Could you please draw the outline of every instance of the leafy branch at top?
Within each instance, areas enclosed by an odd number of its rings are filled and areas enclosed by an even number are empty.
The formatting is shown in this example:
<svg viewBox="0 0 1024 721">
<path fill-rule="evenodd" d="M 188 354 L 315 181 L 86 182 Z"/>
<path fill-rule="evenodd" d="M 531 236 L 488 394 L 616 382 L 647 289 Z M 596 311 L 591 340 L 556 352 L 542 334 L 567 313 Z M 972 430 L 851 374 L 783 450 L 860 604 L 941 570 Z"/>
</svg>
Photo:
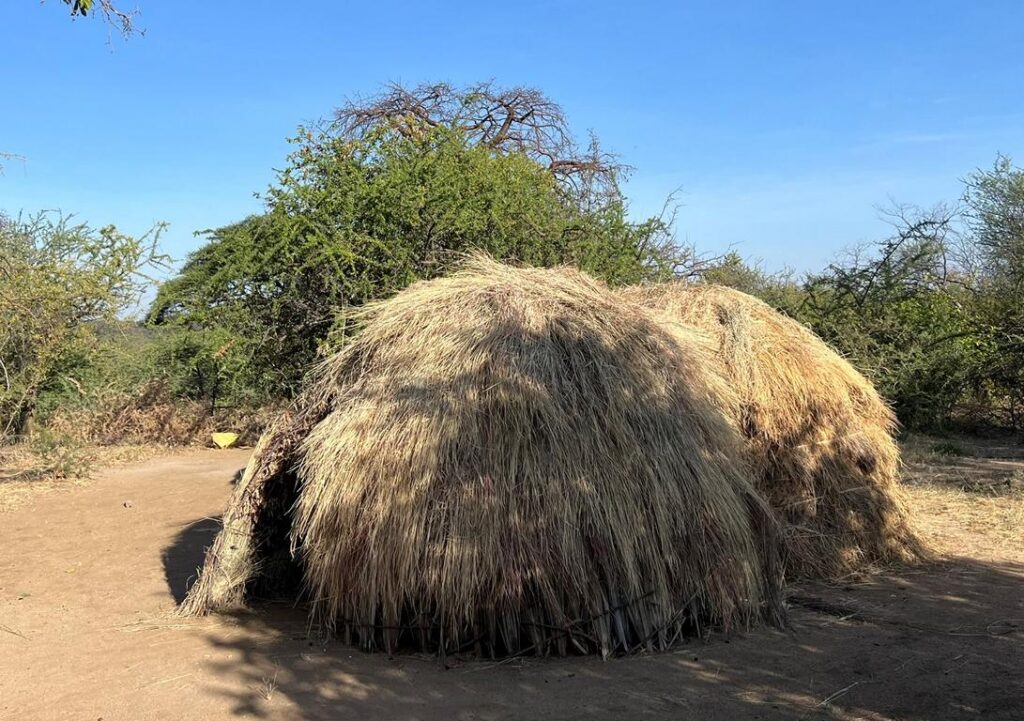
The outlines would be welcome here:
<svg viewBox="0 0 1024 721">
<path fill-rule="evenodd" d="M 114 4 L 112 0 L 62 0 L 66 5 L 70 6 L 72 16 L 87 16 L 91 14 L 95 15 L 97 11 L 107 23 L 116 28 L 125 36 L 131 35 L 139 31 L 134 22 L 139 14 L 139 9 L 123 10 Z"/>
</svg>

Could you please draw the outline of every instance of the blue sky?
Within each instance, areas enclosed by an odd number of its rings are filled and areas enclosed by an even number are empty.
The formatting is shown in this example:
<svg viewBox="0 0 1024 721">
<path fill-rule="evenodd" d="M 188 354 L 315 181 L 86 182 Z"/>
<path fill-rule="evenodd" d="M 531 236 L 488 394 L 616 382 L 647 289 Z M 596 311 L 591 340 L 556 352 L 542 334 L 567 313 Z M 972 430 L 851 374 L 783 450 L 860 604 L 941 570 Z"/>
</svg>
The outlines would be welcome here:
<svg viewBox="0 0 1024 721">
<path fill-rule="evenodd" d="M 178 258 L 198 245 L 192 231 L 235 221 L 261 207 L 254 194 L 267 186 L 289 150 L 285 140 L 299 123 L 329 114 L 344 98 L 374 93 L 384 82 L 445 80 L 461 84 L 483 79 L 539 87 L 563 105 L 574 129 L 595 131 L 607 147 L 636 169 L 627 188 L 635 216 L 659 211 L 668 192 L 681 188 L 677 233 L 707 253 L 733 248 L 773 269 L 813 270 L 846 246 L 885 235 L 876 208 L 893 200 L 929 205 L 959 195 L 958 179 L 1002 152 L 1024 162 L 1024 3 L 1014 0 L 979 2 L 650 2 L 388 3 L 137 0 L 146 34 L 123 42 L 95 20 L 70 21 L 60 0 L 4 0 L 0 13 L 1 150 L 21 154 L 24 162 L 8 162 L 0 181 L 0 210 L 61 208 L 91 222 L 141 232 L 160 219 L 172 223 L 164 246 Z"/>
</svg>

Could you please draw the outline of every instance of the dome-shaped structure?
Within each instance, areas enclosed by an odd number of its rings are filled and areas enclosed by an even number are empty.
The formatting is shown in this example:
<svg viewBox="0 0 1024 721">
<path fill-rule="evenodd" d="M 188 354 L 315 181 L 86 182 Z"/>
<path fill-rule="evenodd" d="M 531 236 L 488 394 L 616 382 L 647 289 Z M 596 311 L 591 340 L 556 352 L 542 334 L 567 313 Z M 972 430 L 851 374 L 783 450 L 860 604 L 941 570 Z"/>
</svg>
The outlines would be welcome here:
<svg viewBox="0 0 1024 721">
<path fill-rule="evenodd" d="M 759 490 L 778 513 L 786 529 L 787 574 L 835 578 L 877 563 L 910 560 L 921 554 L 899 485 L 899 449 L 893 438 L 897 419 L 873 387 L 853 366 L 804 326 L 750 295 L 725 287 L 708 284 L 670 283 L 624 288 L 616 294 L 625 301 L 662 313 L 665 321 L 704 332 L 716 347 L 715 373 L 734 390 L 739 403 L 731 407 L 734 421 L 747 440 L 748 458 L 755 471 Z"/>
<path fill-rule="evenodd" d="M 315 620 L 364 647 L 394 649 L 405 645 L 448 652 L 475 648 L 485 654 L 603 652 L 663 647 L 699 623 L 738 628 L 781 613 L 776 523 L 770 510 L 753 488 L 741 457 L 742 440 L 721 411 L 729 393 L 708 370 L 711 350 L 696 334 L 662 327 L 640 308 L 620 301 L 605 286 L 574 270 L 515 269 L 475 257 L 450 278 L 421 282 L 365 312 L 362 332 L 345 349 L 325 362 L 292 413 L 261 441 L 226 513 L 225 526 L 183 608 L 200 614 L 242 602 L 261 583 L 274 579 L 305 583 Z M 289 541 L 295 552 L 294 576 L 286 573 Z"/>
</svg>

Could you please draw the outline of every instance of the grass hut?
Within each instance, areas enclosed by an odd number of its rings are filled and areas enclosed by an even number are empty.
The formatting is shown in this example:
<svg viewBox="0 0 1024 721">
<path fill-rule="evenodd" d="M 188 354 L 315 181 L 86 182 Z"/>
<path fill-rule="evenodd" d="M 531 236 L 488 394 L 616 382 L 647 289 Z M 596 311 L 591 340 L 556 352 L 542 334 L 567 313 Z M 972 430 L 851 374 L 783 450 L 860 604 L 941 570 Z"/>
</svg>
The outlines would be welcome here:
<svg viewBox="0 0 1024 721">
<path fill-rule="evenodd" d="M 735 390 L 740 402 L 732 407 L 733 420 L 747 440 L 748 458 L 754 468 L 759 489 L 785 523 L 787 575 L 837 578 L 879 563 L 912 560 L 921 554 L 899 485 L 900 453 L 893 437 L 897 419 L 867 379 L 811 331 L 752 296 L 722 286 L 672 283 L 622 289 L 618 294 L 623 300 L 663 313 L 663 319 L 705 332 L 717 348 L 716 372 Z"/>
<path fill-rule="evenodd" d="M 664 647 L 702 625 L 736 628 L 781 617 L 779 549 L 775 517 L 754 489 L 741 458 L 742 440 L 720 410 L 729 391 L 709 372 L 712 349 L 698 335 L 666 330 L 636 305 L 624 304 L 602 284 L 574 270 L 514 269 L 477 256 L 448 278 L 419 283 L 366 311 L 356 339 L 322 365 L 294 410 L 261 440 L 230 503 L 222 529 L 182 610 L 193 615 L 238 606 L 270 585 L 304 585 L 315 623 L 365 648 L 411 647 L 448 653 L 611 653 Z"/>
</svg>

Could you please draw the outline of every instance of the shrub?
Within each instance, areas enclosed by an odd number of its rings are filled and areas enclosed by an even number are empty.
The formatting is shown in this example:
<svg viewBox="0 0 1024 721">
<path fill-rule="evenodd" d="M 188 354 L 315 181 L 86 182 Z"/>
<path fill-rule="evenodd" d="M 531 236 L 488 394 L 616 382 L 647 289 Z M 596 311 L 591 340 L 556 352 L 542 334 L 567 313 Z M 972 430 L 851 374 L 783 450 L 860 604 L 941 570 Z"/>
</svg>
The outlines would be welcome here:
<svg viewBox="0 0 1024 721">
<path fill-rule="evenodd" d="M 110 320 L 137 301 L 145 282 L 142 273 L 147 266 L 160 261 L 154 250 L 159 228 L 144 238 L 129 237 L 110 225 L 98 231 L 57 214 L 44 214 L 29 218 L 0 219 L 0 315 L 5 321 L 0 327 L 0 443 L 24 431 L 35 410 L 41 394 L 63 381 L 70 370 L 83 364 L 97 346 L 94 326 L 99 321 Z"/>
</svg>

